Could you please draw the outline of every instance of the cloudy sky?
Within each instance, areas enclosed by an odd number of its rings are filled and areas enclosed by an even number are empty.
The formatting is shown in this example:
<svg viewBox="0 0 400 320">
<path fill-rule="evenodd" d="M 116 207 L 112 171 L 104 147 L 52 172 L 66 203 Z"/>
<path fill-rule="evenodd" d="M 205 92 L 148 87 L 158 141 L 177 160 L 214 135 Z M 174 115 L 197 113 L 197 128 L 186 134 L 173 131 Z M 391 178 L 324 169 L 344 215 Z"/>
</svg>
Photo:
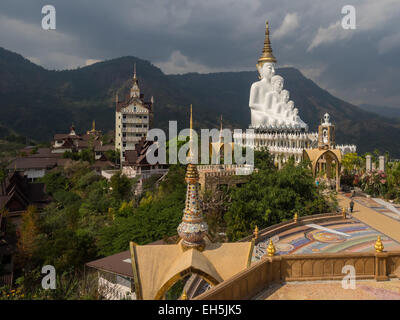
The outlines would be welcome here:
<svg viewBox="0 0 400 320">
<path fill-rule="evenodd" d="M 50 69 L 64 69 L 87 65 L 102 60 L 131 55 L 151 61 L 166 73 L 233 71 L 254 70 L 263 45 L 265 20 L 270 22 L 272 46 L 279 66 L 294 66 L 322 87 L 339 97 L 356 104 L 363 103 L 400 107 L 400 0 L 394 0 L 278 0 L 113 0 L 0 0 L 0 46 L 21 54 L 38 64 Z M 50 4 L 56 8 L 56 30 L 46 31 L 41 28 L 42 6 Z M 342 29 L 341 21 L 344 16 L 341 12 L 344 5 L 353 5 L 356 10 L 356 29 Z"/>
</svg>

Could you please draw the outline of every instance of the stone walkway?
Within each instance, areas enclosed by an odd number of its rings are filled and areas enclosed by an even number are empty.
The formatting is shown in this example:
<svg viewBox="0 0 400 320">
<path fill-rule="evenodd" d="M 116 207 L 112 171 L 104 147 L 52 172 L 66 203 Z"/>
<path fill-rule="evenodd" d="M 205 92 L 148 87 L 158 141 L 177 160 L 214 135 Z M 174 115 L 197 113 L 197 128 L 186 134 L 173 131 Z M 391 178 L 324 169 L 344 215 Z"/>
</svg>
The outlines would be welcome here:
<svg viewBox="0 0 400 320">
<path fill-rule="evenodd" d="M 255 299 L 278 300 L 400 300 L 400 280 L 394 279 L 389 281 L 379 282 L 372 280 L 358 280 L 356 283 L 356 287 L 354 290 L 350 288 L 346 289 L 343 288 L 341 281 L 333 281 L 293 282 L 282 284 L 277 283 L 272 285 L 266 290 L 257 296 Z"/>
<path fill-rule="evenodd" d="M 354 206 L 354 210 L 352 216 L 356 219 L 370 226 L 376 230 L 389 237 L 400 243 L 400 221 L 394 219 L 386 215 L 385 215 L 374 209 L 366 206 L 357 201 Z M 338 194 L 338 202 L 340 207 L 349 208 L 350 198 L 342 194 Z"/>
</svg>

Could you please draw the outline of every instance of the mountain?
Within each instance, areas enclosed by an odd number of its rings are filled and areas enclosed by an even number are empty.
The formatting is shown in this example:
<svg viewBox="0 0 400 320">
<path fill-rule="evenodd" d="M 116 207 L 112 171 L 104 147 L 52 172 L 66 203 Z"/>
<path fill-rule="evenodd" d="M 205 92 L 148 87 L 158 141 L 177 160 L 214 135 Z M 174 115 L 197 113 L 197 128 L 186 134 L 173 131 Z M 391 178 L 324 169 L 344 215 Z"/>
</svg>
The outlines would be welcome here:
<svg viewBox="0 0 400 320">
<path fill-rule="evenodd" d="M 359 107 L 366 111 L 374 113 L 384 117 L 391 118 L 400 118 L 400 108 L 381 106 L 379 106 L 367 104 L 363 104 L 359 105 Z"/>
<path fill-rule="evenodd" d="M 168 129 L 168 120 L 177 120 L 179 128 L 188 127 L 188 105 L 193 104 L 195 128 L 215 128 L 219 126 L 219 114 L 223 115 L 224 127 L 239 128 L 246 128 L 250 122 L 250 111 L 248 105 L 250 84 L 258 79 L 256 71 L 248 72 L 233 72 L 202 74 L 192 73 L 181 75 L 167 75 L 149 62 L 135 57 L 123 57 L 102 62 L 73 70 L 56 71 L 48 70 L 34 64 L 20 55 L 0 48 L 0 126 L 41 141 L 49 140 L 55 132 L 67 132 L 72 122 L 80 133 L 90 128 L 92 120 L 96 119 L 96 126 L 104 132 L 114 128 L 114 118 L 115 96 L 118 92 L 120 101 L 127 94 L 131 85 L 134 63 L 136 63 L 140 87 L 148 101 L 153 94 L 155 101 L 155 127 Z M 400 136 L 400 122 L 373 114 L 333 96 L 302 75 L 296 68 L 279 68 L 276 73 L 285 77 L 285 88 L 288 89 L 302 119 L 308 123 L 311 130 L 315 131 L 324 113 L 329 112 L 332 120 L 336 125 L 337 143 L 355 143 L 361 153 L 374 150 L 389 151 L 394 157 L 400 157 L 400 139 L 392 139 Z"/>
</svg>

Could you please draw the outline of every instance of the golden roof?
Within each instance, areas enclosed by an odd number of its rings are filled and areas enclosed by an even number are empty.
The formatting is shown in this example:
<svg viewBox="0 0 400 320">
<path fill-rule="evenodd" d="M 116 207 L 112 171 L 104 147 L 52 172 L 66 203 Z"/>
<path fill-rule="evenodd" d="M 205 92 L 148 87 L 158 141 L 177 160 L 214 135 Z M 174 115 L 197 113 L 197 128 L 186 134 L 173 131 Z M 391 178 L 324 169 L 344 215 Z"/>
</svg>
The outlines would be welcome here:
<svg viewBox="0 0 400 320">
<path fill-rule="evenodd" d="M 192 273 L 197 274 L 212 285 L 215 285 L 228 279 L 246 268 L 250 265 L 254 242 L 220 243 L 211 243 L 206 237 L 206 245 L 203 251 L 192 249 L 185 250 L 182 248 L 181 241 L 177 244 L 169 245 L 148 245 L 140 246 L 131 242 L 130 246 L 131 252 L 131 259 L 135 283 L 135 291 L 138 299 L 150 300 L 155 299 L 163 299 L 166 292 L 172 287 L 174 283 Z"/>
</svg>

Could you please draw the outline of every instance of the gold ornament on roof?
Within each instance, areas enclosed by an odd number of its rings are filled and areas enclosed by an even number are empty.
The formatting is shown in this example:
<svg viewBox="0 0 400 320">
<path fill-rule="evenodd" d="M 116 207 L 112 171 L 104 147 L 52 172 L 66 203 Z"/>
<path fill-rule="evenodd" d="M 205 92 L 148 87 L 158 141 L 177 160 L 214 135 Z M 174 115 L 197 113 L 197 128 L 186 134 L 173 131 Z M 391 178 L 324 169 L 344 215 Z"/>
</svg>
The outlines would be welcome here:
<svg viewBox="0 0 400 320">
<path fill-rule="evenodd" d="M 264 63 L 276 63 L 277 61 L 272 52 L 272 49 L 269 37 L 269 25 L 267 20 L 266 22 L 266 27 L 265 36 L 264 45 L 261 56 L 260 57 L 258 60 L 258 66 L 261 67 L 262 67 Z"/>
<path fill-rule="evenodd" d="M 275 247 L 272 241 L 273 240 L 270 240 L 267 250 L 268 257 L 269 256 L 271 257 L 275 255 L 276 251 Z"/>
<path fill-rule="evenodd" d="M 297 223 L 298 219 L 298 215 L 297 211 L 294 215 L 294 222 Z"/>
<path fill-rule="evenodd" d="M 254 234 L 253 232 L 254 236 L 254 239 L 257 239 L 258 238 L 259 230 L 257 226 L 256 226 L 254 230 Z"/>
<path fill-rule="evenodd" d="M 186 295 L 186 290 L 184 290 L 181 296 L 181 300 L 188 300 L 187 293 Z"/>
<path fill-rule="evenodd" d="M 378 235 L 377 240 L 374 247 L 376 251 L 376 252 L 380 253 L 383 252 L 384 248 L 384 246 L 381 240 L 381 237 L 379 236 Z"/>
<path fill-rule="evenodd" d="M 346 218 L 346 210 L 343 206 L 342 211 L 342 216 L 345 220 Z"/>
</svg>

